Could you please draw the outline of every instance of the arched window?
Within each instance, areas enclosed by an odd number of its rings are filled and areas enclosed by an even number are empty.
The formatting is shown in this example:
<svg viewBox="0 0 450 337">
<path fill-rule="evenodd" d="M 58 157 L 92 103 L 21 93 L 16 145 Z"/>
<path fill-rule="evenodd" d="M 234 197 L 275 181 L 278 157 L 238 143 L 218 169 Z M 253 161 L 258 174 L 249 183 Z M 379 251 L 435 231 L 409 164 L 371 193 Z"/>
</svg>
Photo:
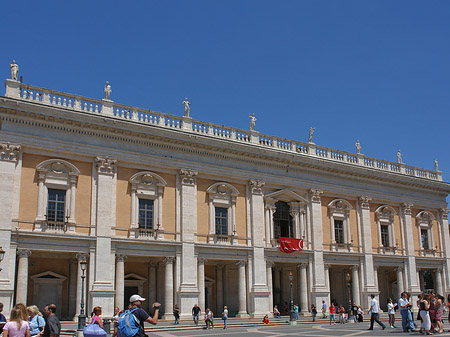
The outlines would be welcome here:
<svg viewBox="0 0 450 337">
<path fill-rule="evenodd" d="M 382 205 L 376 209 L 375 213 L 378 226 L 378 233 L 379 249 L 378 249 L 380 253 L 396 253 L 397 246 L 395 238 L 394 223 L 394 217 L 397 213 L 393 208 L 387 205 Z"/>
<path fill-rule="evenodd" d="M 288 238 L 294 237 L 294 232 L 292 215 L 291 217 L 290 212 L 290 208 L 287 202 L 279 201 L 275 203 L 276 210 L 273 215 L 274 235 L 275 239 L 282 237 L 290 237 Z"/>
<path fill-rule="evenodd" d="M 434 246 L 434 241 L 432 228 L 433 224 L 433 220 L 435 220 L 435 216 L 431 213 L 427 211 L 420 211 L 416 216 L 416 223 L 418 227 L 419 240 L 421 248 L 421 255 L 426 256 L 424 255 L 429 255 L 433 256 L 436 254 L 436 250 Z"/>
<path fill-rule="evenodd" d="M 335 199 L 328 204 L 330 218 L 331 234 L 331 243 L 334 250 L 346 250 L 350 251 L 352 244 L 351 236 L 350 231 L 350 223 L 349 219 L 350 211 L 352 208 L 351 204 L 347 201 L 342 199 Z"/>
</svg>

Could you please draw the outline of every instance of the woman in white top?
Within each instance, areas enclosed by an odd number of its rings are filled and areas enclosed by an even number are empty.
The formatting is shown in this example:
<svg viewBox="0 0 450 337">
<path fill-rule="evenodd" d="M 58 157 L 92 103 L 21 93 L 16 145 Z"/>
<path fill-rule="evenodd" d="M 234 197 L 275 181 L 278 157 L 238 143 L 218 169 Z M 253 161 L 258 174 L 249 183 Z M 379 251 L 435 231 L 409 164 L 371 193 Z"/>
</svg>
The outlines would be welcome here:
<svg viewBox="0 0 450 337">
<path fill-rule="evenodd" d="M 396 303 L 394 304 L 392 299 L 390 297 L 387 304 L 389 319 L 389 323 L 391 328 L 395 328 L 395 324 L 394 326 L 395 320 L 395 308 L 397 305 Z"/>
<path fill-rule="evenodd" d="M 10 314 L 10 318 L 9 322 L 7 322 L 3 328 L 3 337 L 30 337 L 29 325 L 27 321 L 23 320 L 23 316 L 21 310 L 13 307 Z"/>
</svg>

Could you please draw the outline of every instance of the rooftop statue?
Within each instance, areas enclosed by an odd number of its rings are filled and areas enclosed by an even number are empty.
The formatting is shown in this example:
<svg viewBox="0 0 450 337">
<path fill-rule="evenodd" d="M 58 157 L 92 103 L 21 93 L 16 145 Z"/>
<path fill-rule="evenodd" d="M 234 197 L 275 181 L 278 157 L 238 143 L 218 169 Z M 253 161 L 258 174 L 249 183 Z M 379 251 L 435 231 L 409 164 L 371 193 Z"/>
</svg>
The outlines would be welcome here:
<svg viewBox="0 0 450 337">
<path fill-rule="evenodd" d="M 191 104 L 191 102 L 189 102 L 187 96 L 182 103 L 184 106 L 185 107 L 184 112 L 184 117 L 191 117 L 189 116 L 190 110 L 189 104 L 190 106 Z"/>
<path fill-rule="evenodd" d="M 105 97 L 103 97 L 107 100 L 110 100 L 110 96 L 111 92 L 112 92 L 111 87 L 108 81 L 106 81 L 106 84 L 104 89 L 105 95 Z"/>
<path fill-rule="evenodd" d="M 11 79 L 17 81 L 18 79 L 18 74 L 19 68 L 17 64 L 15 63 L 15 59 L 14 61 L 13 59 L 12 64 L 10 64 L 11 74 Z"/>
<path fill-rule="evenodd" d="M 435 169 L 435 171 L 438 171 L 438 161 L 436 158 L 434 161 Z"/>
<path fill-rule="evenodd" d="M 400 150 L 398 150 L 397 155 L 397 161 L 399 164 L 402 163 L 402 155 Z"/>
<path fill-rule="evenodd" d="M 250 118 L 250 129 L 252 132 L 255 128 L 256 121 L 256 117 L 255 117 L 254 113 L 252 114 L 250 116 L 250 113 L 248 117 Z"/>
<path fill-rule="evenodd" d="M 361 146 L 359 141 L 358 139 L 355 145 L 356 145 L 357 154 L 360 154 L 361 152 Z"/>
<path fill-rule="evenodd" d="M 310 126 L 309 133 L 309 137 L 308 142 L 311 143 L 312 143 L 313 137 L 315 130 L 315 128 L 311 127 Z"/>
</svg>

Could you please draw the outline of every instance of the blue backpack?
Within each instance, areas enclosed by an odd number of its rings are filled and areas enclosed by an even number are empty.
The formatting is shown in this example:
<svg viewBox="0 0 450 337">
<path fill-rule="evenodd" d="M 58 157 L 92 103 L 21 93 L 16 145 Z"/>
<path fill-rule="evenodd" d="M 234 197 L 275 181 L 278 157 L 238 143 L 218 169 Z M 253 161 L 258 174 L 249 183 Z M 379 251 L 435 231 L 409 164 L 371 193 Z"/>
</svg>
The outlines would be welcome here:
<svg viewBox="0 0 450 337">
<path fill-rule="evenodd" d="M 137 335 L 139 331 L 140 327 L 140 323 L 139 319 L 132 313 L 136 310 L 136 308 L 132 310 L 126 310 L 120 317 L 118 323 L 118 335 L 121 337 L 133 337 Z"/>
</svg>

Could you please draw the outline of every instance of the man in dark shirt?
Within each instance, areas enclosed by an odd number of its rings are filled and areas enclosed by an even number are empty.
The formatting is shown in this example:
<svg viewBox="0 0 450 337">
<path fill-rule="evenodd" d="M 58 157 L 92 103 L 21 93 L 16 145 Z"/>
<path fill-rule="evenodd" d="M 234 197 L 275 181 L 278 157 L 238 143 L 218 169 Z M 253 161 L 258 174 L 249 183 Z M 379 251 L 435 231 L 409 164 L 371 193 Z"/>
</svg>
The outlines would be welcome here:
<svg viewBox="0 0 450 337">
<path fill-rule="evenodd" d="M 56 315 L 56 306 L 53 304 L 49 304 L 45 306 L 44 311 L 43 313 L 46 318 L 46 324 L 43 331 L 39 334 L 38 335 L 38 336 L 47 337 L 59 337 L 61 329 L 61 325 L 59 320 L 57 316 Z"/>
<path fill-rule="evenodd" d="M 160 303 L 157 302 L 153 303 L 152 307 L 154 310 L 154 316 L 150 317 L 146 311 L 141 308 L 141 305 L 145 298 L 143 298 L 139 295 L 134 295 L 130 297 L 130 303 L 131 307 L 130 309 L 138 320 L 140 321 L 140 328 L 138 334 L 134 337 L 145 337 L 144 328 L 144 323 L 145 321 L 155 325 L 157 324 L 159 311 L 160 307 Z"/>
<path fill-rule="evenodd" d="M 0 331 L 2 330 L 7 321 L 5 316 L 2 314 L 3 308 L 4 307 L 3 303 L 0 302 Z"/>
<path fill-rule="evenodd" d="M 200 311 L 201 313 L 201 309 L 196 303 L 192 309 L 193 320 L 196 325 L 198 325 L 199 317 Z"/>
</svg>

